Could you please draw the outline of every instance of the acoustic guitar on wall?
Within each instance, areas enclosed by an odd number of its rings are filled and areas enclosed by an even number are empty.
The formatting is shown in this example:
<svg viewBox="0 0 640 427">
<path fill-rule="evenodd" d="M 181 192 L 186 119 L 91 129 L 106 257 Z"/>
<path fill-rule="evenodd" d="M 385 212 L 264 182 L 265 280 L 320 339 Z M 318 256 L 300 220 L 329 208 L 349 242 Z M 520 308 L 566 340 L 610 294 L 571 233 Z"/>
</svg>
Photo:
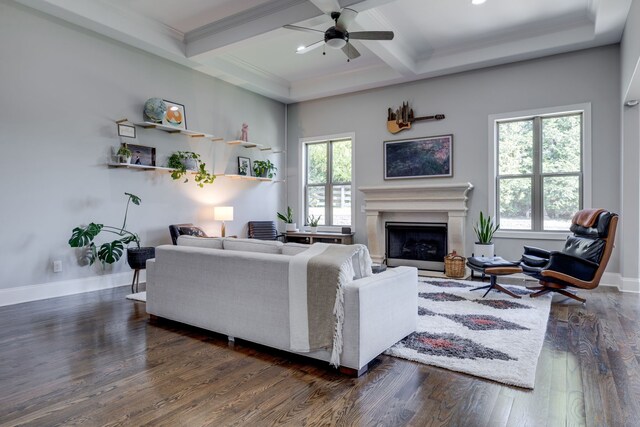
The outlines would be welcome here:
<svg viewBox="0 0 640 427">
<path fill-rule="evenodd" d="M 441 120 L 445 118 L 445 114 L 438 114 L 429 116 L 415 117 L 413 110 L 408 108 L 408 103 L 403 103 L 402 107 L 393 112 L 391 108 L 388 109 L 387 128 L 390 133 L 396 134 L 404 130 L 412 129 L 411 128 L 412 123 L 419 121 Z"/>
</svg>

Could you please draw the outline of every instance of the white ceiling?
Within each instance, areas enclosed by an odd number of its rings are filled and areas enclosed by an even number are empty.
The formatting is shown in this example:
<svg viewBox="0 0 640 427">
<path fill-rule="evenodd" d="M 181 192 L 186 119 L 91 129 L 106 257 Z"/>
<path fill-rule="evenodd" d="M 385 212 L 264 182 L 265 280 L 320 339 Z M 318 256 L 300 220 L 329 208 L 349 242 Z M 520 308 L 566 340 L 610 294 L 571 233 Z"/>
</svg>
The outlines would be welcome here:
<svg viewBox="0 0 640 427">
<path fill-rule="evenodd" d="M 362 56 L 349 62 L 340 50 L 318 48 L 302 55 L 295 53 L 296 47 L 322 40 L 322 33 L 315 34 L 283 29 L 282 25 L 293 24 L 325 31 L 333 22 L 324 12 L 337 8 L 337 0 L 94 0 L 15 0 L 31 7 L 283 102 L 294 102 L 360 90 L 618 42 L 621 37 L 631 0 L 489 0 L 482 6 L 473 6 L 470 0 L 340 0 L 340 6 L 355 9 L 360 13 L 348 30 L 391 30 L 396 34 L 393 41 L 353 41 Z"/>
</svg>

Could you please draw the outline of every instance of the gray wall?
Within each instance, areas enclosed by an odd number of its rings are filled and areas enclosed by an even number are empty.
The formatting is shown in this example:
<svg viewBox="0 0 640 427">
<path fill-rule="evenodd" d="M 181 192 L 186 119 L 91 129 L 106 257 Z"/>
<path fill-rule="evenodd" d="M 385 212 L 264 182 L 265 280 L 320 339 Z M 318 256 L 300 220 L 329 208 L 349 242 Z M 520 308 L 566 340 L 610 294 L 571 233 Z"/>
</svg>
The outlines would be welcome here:
<svg viewBox="0 0 640 427">
<path fill-rule="evenodd" d="M 639 268 L 640 248 L 640 174 L 638 166 L 640 162 L 640 106 L 630 107 L 623 106 L 623 102 L 637 96 L 637 89 L 640 85 L 640 73 L 636 68 L 640 60 L 640 45 L 637 41 L 640 37 L 640 1 L 636 0 L 632 4 L 627 20 L 621 43 L 621 88 L 622 92 L 620 105 L 621 113 L 622 142 L 621 151 L 621 186 L 620 190 L 622 203 L 621 210 L 621 226 L 620 241 L 618 247 L 622 255 L 620 261 L 621 289 L 640 291 L 640 272 Z"/>
<path fill-rule="evenodd" d="M 480 70 L 291 105 L 288 109 L 288 203 L 298 212 L 299 177 L 296 169 L 299 153 L 299 138 L 350 132 L 355 132 L 355 186 L 384 185 L 382 141 L 386 140 L 453 133 L 454 137 L 454 178 L 393 181 L 393 185 L 422 183 L 471 182 L 475 187 L 470 196 L 470 211 L 467 221 L 469 253 L 474 239 L 471 226 L 481 211 L 488 210 L 488 116 L 492 114 L 588 102 L 592 103 L 593 155 L 593 205 L 618 211 L 620 207 L 619 185 L 620 147 L 620 82 L 619 47 L 615 45 Z M 404 101 L 409 101 L 417 116 L 439 113 L 446 113 L 446 119 L 440 122 L 417 123 L 412 130 L 395 136 L 388 133 L 385 126 L 387 107 L 398 107 Z M 524 243 L 555 249 L 562 244 L 557 241 L 527 241 L 512 239 L 496 239 L 496 252 L 508 258 L 519 258 Z M 360 210 L 363 200 L 363 193 L 356 192 L 356 241 L 366 242 L 365 217 Z M 608 271 L 619 272 L 618 258 L 615 252 Z"/>
<path fill-rule="evenodd" d="M 140 195 L 143 203 L 130 209 L 129 228 L 140 234 L 144 244 L 157 245 L 170 242 L 167 225 L 178 222 L 194 222 L 213 234 L 219 233 L 220 224 L 212 219 L 212 205 L 231 205 L 235 207 L 235 220 L 227 224 L 228 234 L 245 234 L 247 220 L 275 219 L 275 213 L 283 203 L 285 190 L 282 183 L 257 183 L 220 178 L 204 189 L 172 180 L 167 173 L 110 169 L 105 166 L 111 147 L 119 145 L 115 120 L 125 117 L 140 121 L 143 102 L 153 95 L 185 104 L 188 127 L 232 139 L 236 138 L 243 122 L 249 123 L 250 140 L 280 147 L 284 146 L 285 108 L 283 104 L 254 94 L 183 67 L 7 2 L 0 3 L 0 56 L 0 93 L 3 109 L 0 119 L 0 139 L 3 153 L 0 157 L 0 180 L 2 239 L 0 247 L 0 289 L 69 280 L 130 270 L 124 261 L 103 271 L 100 266 L 82 267 L 77 265 L 75 252 L 66 243 L 74 226 L 91 221 L 119 225 L 124 211 L 125 191 Z M 237 155 L 259 158 L 266 157 L 258 151 L 138 129 L 137 144 L 156 146 L 160 164 L 175 150 L 192 150 L 200 153 L 216 173 L 237 173 Z M 64 272 L 54 274 L 50 266 L 53 259 L 63 260 Z M 284 162 L 283 155 L 270 155 L 277 166 Z"/>
<path fill-rule="evenodd" d="M 640 43 L 637 42 L 640 40 L 640 0 L 633 1 L 627 17 L 627 20 L 621 43 L 621 82 L 622 98 L 626 96 L 634 80 L 640 79 L 640 72 L 637 68 L 640 63 Z"/>
</svg>

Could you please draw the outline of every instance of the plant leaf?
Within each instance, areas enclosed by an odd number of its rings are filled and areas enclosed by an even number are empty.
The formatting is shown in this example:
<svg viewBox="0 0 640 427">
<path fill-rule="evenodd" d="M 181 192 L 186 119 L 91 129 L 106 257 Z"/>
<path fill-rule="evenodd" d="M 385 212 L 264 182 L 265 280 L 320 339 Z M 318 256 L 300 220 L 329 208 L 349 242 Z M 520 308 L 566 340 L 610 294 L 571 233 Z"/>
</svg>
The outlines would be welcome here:
<svg viewBox="0 0 640 427">
<path fill-rule="evenodd" d="M 105 243 L 101 245 L 98 251 L 98 258 L 104 263 L 111 264 L 116 262 L 120 259 L 122 255 L 124 250 L 124 246 L 121 240 L 115 240 L 109 243 Z"/>
<path fill-rule="evenodd" d="M 68 242 L 71 247 L 82 247 L 87 245 L 99 234 L 104 225 L 100 224 L 91 223 L 85 227 L 77 227 L 73 229 L 71 237 Z"/>
<path fill-rule="evenodd" d="M 124 194 L 130 197 L 132 203 L 133 203 L 136 205 L 140 205 L 141 201 L 141 199 L 137 196 L 133 194 L 125 192 Z"/>
</svg>

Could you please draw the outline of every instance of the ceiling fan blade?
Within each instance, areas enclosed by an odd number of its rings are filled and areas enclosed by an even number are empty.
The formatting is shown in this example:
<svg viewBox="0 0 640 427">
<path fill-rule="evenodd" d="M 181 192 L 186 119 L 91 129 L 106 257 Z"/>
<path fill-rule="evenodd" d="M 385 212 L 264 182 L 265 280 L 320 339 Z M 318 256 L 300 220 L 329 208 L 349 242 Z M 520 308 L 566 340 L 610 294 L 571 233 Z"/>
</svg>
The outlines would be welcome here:
<svg viewBox="0 0 640 427">
<path fill-rule="evenodd" d="M 358 32 L 349 32 L 349 39 L 364 40 L 391 40 L 395 37 L 393 31 L 362 31 Z"/>
<path fill-rule="evenodd" d="M 298 31 L 315 33 L 317 32 L 324 33 L 324 31 L 310 28 L 302 27 L 294 25 L 284 25 L 283 28 L 294 30 Z"/>
<path fill-rule="evenodd" d="M 353 59 L 357 58 L 361 55 L 359 51 L 350 43 L 347 43 L 346 45 L 342 47 L 342 50 L 345 54 L 350 60 Z"/>
<path fill-rule="evenodd" d="M 342 8 L 337 0 L 310 0 L 316 7 L 325 13 L 329 14 L 334 11 L 338 11 Z"/>
<path fill-rule="evenodd" d="M 335 27 L 343 31 L 347 30 L 354 21 L 358 13 L 358 12 L 352 9 L 348 8 L 343 8 L 338 19 Z"/>
<path fill-rule="evenodd" d="M 303 54 L 315 49 L 325 44 L 324 39 L 320 41 L 316 42 L 307 46 L 300 48 L 299 47 L 296 51 L 297 54 Z"/>
</svg>

